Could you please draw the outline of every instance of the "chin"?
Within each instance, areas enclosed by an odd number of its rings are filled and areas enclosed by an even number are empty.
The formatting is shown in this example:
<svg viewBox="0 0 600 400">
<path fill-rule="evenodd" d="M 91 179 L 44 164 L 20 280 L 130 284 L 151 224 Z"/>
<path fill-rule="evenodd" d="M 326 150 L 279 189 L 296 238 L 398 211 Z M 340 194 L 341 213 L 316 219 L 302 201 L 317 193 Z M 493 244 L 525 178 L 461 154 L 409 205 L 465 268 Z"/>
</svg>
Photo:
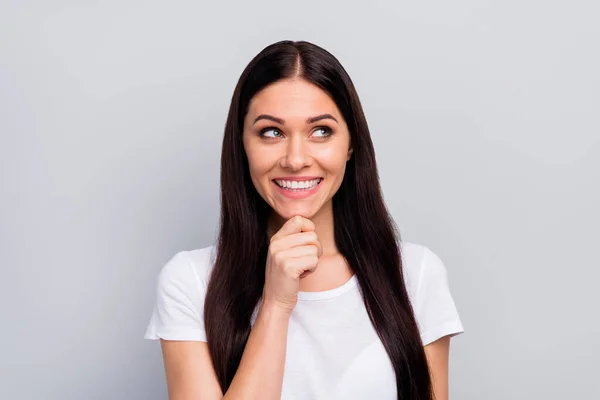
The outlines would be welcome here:
<svg viewBox="0 0 600 400">
<path fill-rule="evenodd" d="M 310 219 L 317 213 L 315 210 L 308 209 L 299 207 L 300 208 L 294 209 L 289 208 L 281 210 L 277 210 L 277 214 L 286 221 L 293 217 L 298 215 L 305 218 Z"/>
</svg>

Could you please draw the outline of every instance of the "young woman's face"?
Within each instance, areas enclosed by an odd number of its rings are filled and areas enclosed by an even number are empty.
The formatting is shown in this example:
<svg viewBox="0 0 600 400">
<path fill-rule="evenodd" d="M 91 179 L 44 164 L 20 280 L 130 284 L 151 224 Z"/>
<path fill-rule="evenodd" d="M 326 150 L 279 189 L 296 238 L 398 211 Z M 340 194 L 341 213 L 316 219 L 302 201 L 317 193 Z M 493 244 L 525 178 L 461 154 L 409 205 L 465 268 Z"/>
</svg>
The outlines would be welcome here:
<svg viewBox="0 0 600 400">
<path fill-rule="evenodd" d="M 285 79 L 270 85 L 255 95 L 249 105 L 249 109 L 244 121 L 243 141 L 249 164 L 250 176 L 257 191 L 278 215 L 285 220 L 297 215 L 312 219 L 325 206 L 330 208 L 332 198 L 340 186 L 344 176 L 346 163 L 351 157 L 350 137 L 346 123 L 336 105 L 326 92 L 305 80 L 297 79 Z"/>
</svg>

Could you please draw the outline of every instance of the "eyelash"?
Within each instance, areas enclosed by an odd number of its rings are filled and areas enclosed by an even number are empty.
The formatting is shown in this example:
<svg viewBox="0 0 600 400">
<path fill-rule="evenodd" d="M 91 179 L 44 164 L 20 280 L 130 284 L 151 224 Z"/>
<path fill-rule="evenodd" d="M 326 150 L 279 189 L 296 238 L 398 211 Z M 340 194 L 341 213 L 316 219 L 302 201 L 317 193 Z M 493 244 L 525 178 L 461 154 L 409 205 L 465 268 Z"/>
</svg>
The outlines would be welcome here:
<svg viewBox="0 0 600 400">
<path fill-rule="evenodd" d="M 275 127 L 268 127 L 261 129 L 259 133 L 259 136 L 266 139 L 275 139 L 279 137 L 268 137 L 264 136 L 265 133 L 272 130 L 279 132 L 279 134 L 281 134 L 281 130 Z M 333 134 L 333 130 L 330 128 L 326 126 L 320 126 L 315 129 L 316 130 L 320 130 L 324 131 L 325 135 L 318 138 L 320 139 L 324 139 L 329 137 Z"/>
</svg>

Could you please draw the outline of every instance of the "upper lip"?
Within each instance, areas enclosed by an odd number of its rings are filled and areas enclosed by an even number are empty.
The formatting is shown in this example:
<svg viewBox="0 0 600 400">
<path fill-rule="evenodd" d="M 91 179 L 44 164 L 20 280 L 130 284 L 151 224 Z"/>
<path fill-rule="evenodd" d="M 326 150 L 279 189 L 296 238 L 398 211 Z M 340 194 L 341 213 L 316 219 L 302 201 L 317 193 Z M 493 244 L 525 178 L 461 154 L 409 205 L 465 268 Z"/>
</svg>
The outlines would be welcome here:
<svg viewBox="0 0 600 400">
<path fill-rule="evenodd" d="M 295 181 L 308 181 L 317 179 L 321 179 L 323 177 L 317 176 L 289 176 L 287 177 L 279 177 L 272 179 L 275 180 Z"/>
</svg>

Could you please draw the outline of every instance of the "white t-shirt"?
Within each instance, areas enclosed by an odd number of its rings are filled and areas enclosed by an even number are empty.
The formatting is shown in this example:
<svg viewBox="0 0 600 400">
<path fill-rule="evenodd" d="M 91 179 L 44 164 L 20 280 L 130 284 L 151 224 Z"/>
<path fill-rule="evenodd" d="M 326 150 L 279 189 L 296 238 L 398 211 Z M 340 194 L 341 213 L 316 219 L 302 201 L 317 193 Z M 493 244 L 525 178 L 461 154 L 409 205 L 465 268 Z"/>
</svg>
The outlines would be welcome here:
<svg viewBox="0 0 600 400">
<path fill-rule="evenodd" d="M 282 400 L 325 399 L 329 400 L 376 399 L 380 400 L 397 399 L 395 374 L 387 353 L 371 323 L 359 290 L 358 279 L 354 276 L 339 288 L 320 292 L 299 292 L 297 304 L 290 317 L 283 382 Z M 179 252 L 162 268 L 157 281 L 157 300 L 145 335 L 146 339 L 157 340 L 161 338 L 168 340 L 206 341 L 203 316 L 205 290 L 214 260 L 215 246 Z M 464 331 L 449 288 L 446 268 L 438 256 L 424 246 L 401 241 L 404 276 L 409 297 L 414 309 L 422 341 L 426 345 L 446 335 L 454 336 Z M 255 321 L 256 311 L 251 321 Z"/>
</svg>

